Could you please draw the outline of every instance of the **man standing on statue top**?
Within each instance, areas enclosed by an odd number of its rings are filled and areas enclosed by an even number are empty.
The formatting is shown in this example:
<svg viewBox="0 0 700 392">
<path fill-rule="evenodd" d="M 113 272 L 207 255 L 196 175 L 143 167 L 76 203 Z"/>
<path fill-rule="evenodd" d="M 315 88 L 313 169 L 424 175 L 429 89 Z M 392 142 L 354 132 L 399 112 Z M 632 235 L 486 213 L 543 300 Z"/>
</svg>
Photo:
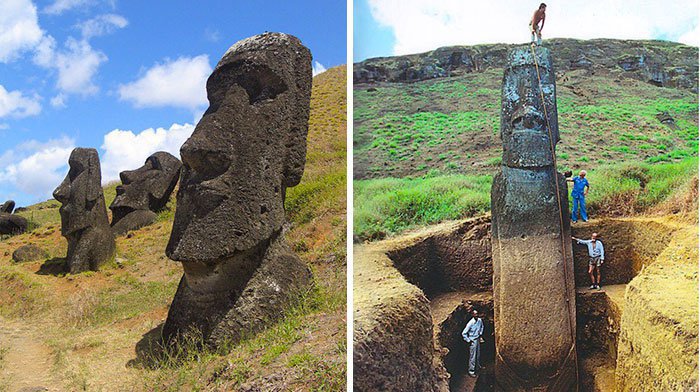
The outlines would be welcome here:
<svg viewBox="0 0 700 392">
<path fill-rule="evenodd" d="M 538 46 L 541 45 L 541 41 L 542 37 L 541 32 L 544 26 L 545 20 L 546 3 L 541 3 L 538 9 L 534 13 L 530 21 L 529 25 L 531 33 L 531 43 L 534 44 L 535 42 L 535 36 L 537 36 L 537 40 L 536 43 Z M 541 21 L 541 26 L 539 25 Z"/>
</svg>

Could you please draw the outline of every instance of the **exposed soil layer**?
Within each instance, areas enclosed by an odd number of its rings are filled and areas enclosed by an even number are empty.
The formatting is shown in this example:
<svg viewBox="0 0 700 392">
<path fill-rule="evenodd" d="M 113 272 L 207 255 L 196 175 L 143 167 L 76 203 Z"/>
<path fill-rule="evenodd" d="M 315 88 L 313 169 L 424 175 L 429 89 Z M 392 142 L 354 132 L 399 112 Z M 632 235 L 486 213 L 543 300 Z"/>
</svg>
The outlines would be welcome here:
<svg viewBox="0 0 700 392">
<path fill-rule="evenodd" d="M 491 271 L 489 217 L 447 223 L 388 240 L 355 247 L 355 386 L 360 378 L 375 378 L 374 384 L 362 384 L 364 389 L 436 391 L 451 391 L 492 391 L 494 386 L 493 365 L 495 352 Z M 577 340 L 580 391 L 646 390 L 652 384 L 655 390 L 688 390 L 697 385 L 697 227 L 663 218 L 626 218 L 590 221 L 573 227 L 573 236 L 586 239 L 596 230 L 606 247 L 606 259 L 603 269 L 603 290 L 590 290 L 587 271 L 588 255 L 584 246 L 576 246 L 574 256 L 576 271 Z M 483 369 L 478 378 L 467 377 L 468 347 L 460 335 L 474 306 L 481 311 L 485 322 L 484 341 L 481 347 Z M 434 352 L 429 354 L 429 345 L 434 345 Z M 406 389 L 407 382 L 416 387 Z"/>
<path fill-rule="evenodd" d="M 411 283 L 422 289 L 426 296 L 431 299 L 440 293 L 455 291 L 476 291 L 490 290 L 492 283 L 491 243 L 490 238 L 490 217 L 483 217 L 460 222 L 455 230 L 441 231 L 429 236 L 422 237 L 409 246 L 392 250 L 387 254 L 393 262 L 394 267 Z"/>
<path fill-rule="evenodd" d="M 355 247 L 354 294 L 353 302 L 354 306 L 354 389 L 358 391 L 447 391 L 446 376 L 442 367 L 434 359 L 435 354 L 433 345 L 432 320 L 429 309 L 429 301 L 417 287 L 405 281 L 395 268 L 391 267 L 391 262 L 386 255 L 386 250 L 377 245 L 366 248 Z"/>
<path fill-rule="evenodd" d="M 673 233 L 674 229 L 656 221 L 625 220 L 619 219 L 601 219 L 572 225 L 572 236 L 583 239 L 590 239 L 592 233 L 597 232 L 605 250 L 605 262 L 602 267 L 603 281 L 604 285 L 626 284 L 639 273 L 643 266 L 652 263 L 668 244 L 669 240 Z M 586 246 L 574 243 L 575 281 L 577 287 L 590 285 L 590 279 L 588 273 L 588 255 Z"/>
</svg>

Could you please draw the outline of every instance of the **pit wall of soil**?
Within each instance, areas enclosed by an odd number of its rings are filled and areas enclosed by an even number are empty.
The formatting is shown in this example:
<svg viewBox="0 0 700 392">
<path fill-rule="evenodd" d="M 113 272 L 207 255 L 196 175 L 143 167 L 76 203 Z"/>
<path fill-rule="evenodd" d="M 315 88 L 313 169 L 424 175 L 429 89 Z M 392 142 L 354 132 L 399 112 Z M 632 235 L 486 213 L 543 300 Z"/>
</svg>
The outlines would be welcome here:
<svg viewBox="0 0 700 392">
<path fill-rule="evenodd" d="M 491 291 L 492 270 L 490 245 L 490 216 L 434 226 L 408 235 L 366 245 L 357 245 L 355 253 L 355 387 L 359 390 L 389 390 L 444 391 L 465 374 L 468 348 L 460 335 L 472 306 L 482 309 L 486 326 L 482 355 L 484 363 L 492 362 L 495 349 L 493 338 L 493 299 L 470 300 Z M 577 342 L 580 359 L 595 358 L 579 368 L 599 363 L 581 373 L 581 377 L 592 382 L 581 384 L 582 391 L 600 389 L 595 368 L 600 365 L 609 377 L 605 390 L 633 391 L 646 390 L 697 390 L 697 352 L 697 226 L 671 224 L 662 219 L 603 219 L 577 225 L 571 229 L 575 237 L 588 239 L 593 231 L 597 232 L 606 249 L 606 260 L 602 270 L 605 291 L 580 291 L 577 295 Z M 587 251 L 584 245 L 574 245 L 575 278 L 578 287 L 589 285 Z M 443 320 L 435 320 L 430 312 L 431 302 L 452 295 L 464 296 L 464 300 L 455 302 L 455 309 Z M 694 229 L 694 235 L 682 233 Z"/>
<path fill-rule="evenodd" d="M 386 254 L 388 250 L 381 244 L 355 248 L 354 290 L 354 330 L 353 337 L 354 391 L 413 391 L 448 392 L 447 375 L 433 346 L 433 323 L 429 308 L 429 302 L 421 290 L 406 281 L 391 264 Z"/>
<path fill-rule="evenodd" d="M 695 225 L 679 230 L 656 260 L 631 281 L 626 290 L 617 357 L 616 380 L 618 391 L 698 391 L 698 229 Z"/>
<path fill-rule="evenodd" d="M 668 244 L 669 240 L 673 234 L 673 230 L 659 222 L 651 221 L 634 221 L 615 219 L 603 219 L 572 225 L 572 235 L 577 238 L 584 239 L 590 239 L 593 232 L 597 232 L 599 240 L 604 244 L 605 260 L 602 270 L 602 283 L 606 285 L 625 284 L 631 281 L 641 270 L 644 266 L 652 263 Z M 573 244 L 574 258 L 575 281 L 577 287 L 588 286 L 591 282 L 588 273 L 588 253 L 586 245 Z"/>
<path fill-rule="evenodd" d="M 486 216 L 465 221 L 457 225 L 455 230 L 438 231 L 431 236 L 422 237 L 406 247 L 393 249 L 387 255 L 393 262 L 394 267 L 411 283 L 422 289 L 427 297 L 431 298 L 440 293 L 456 291 L 478 292 L 491 290 L 493 270 L 491 256 L 490 223 L 490 217 Z"/>
</svg>

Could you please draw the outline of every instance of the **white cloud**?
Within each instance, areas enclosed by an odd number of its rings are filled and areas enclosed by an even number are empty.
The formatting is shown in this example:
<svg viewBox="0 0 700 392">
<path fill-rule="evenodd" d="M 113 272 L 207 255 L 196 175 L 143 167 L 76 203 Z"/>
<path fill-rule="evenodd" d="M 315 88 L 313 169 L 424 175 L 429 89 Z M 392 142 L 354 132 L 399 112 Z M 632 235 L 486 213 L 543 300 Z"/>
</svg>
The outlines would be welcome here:
<svg viewBox="0 0 700 392">
<path fill-rule="evenodd" d="M 75 143 L 73 139 L 64 137 L 43 143 L 35 141 L 30 141 L 18 146 L 13 150 L 5 152 L 0 158 L 3 169 L 0 169 L 0 182 L 9 185 L 15 190 L 26 193 L 38 198 L 50 198 L 53 191 L 61 182 L 67 171 L 68 159 Z"/>
<path fill-rule="evenodd" d="M 107 61 L 107 56 L 103 53 L 93 49 L 86 40 L 77 40 L 71 37 L 68 38 L 63 49 L 59 50 L 55 48 L 55 40 L 48 35 L 39 45 L 35 57 L 35 62 L 39 65 L 48 68 L 52 68 L 58 71 L 58 77 L 57 86 L 62 92 L 85 95 L 95 94 L 99 89 L 93 80 L 101 63 Z"/>
<path fill-rule="evenodd" d="M 103 183 L 118 179 L 119 172 L 126 170 L 131 170 L 142 166 L 148 156 L 158 151 L 166 151 L 178 157 L 181 146 L 193 132 L 194 126 L 186 123 L 182 125 L 176 124 L 171 125 L 169 129 L 159 128 L 155 129 L 151 128 L 146 129 L 136 134 L 129 130 L 115 129 L 105 135 L 101 149 L 105 152 L 102 156 L 102 179 Z"/>
<path fill-rule="evenodd" d="M 36 8 L 30 0 L 2 0 L 0 3 L 0 62 L 8 62 L 16 58 L 21 52 L 32 49 L 41 39 L 43 33 L 38 24 Z"/>
<path fill-rule="evenodd" d="M 26 97 L 19 91 L 7 91 L 4 86 L 0 85 L 0 118 L 8 116 L 20 118 L 38 114 L 41 110 L 40 99 L 36 94 L 32 97 Z"/>
<path fill-rule="evenodd" d="M 391 28 L 396 39 L 393 50 L 395 55 L 422 52 L 449 45 L 468 45 L 484 43 L 521 43 L 530 41 L 528 23 L 538 3 L 508 1 L 468 2 L 461 0 L 368 0 L 373 18 L 381 25 Z M 683 0 L 674 2 L 614 0 L 570 0 L 565 3 L 548 1 L 547 15 L 543 32 L 543 38 L 561 37 L 585 39 L 600 38 L 636 39 L 650 39 L 661 36 L 671 40 L 678 40 L 697 26 L 698 4 L 696 0 Z"/>
<path fill-rule="evenodd" d="M 312 76 L 315 76 L 326 71 L 327 70 L 326 67 L 317 61 L 314 61 L 312 68 Z"/>
<path fill-rule="evenodd" d="M 65 101 L 66 97 L 64 93 L 60 93 L 52 98 L 51 97 L 50 103 L 52 107 L 59 108 L 65 108 L 66 106 Z"/>
<path fill-rule="evenodd" d="M 51 4 L 43 9 L 44 12 L 50 14 L 57 15 L 69 10 L 79 7 L 83 7 L 94 3 L 94 0 L 56 0 Z"/>
<path fill-rule="evenodd" d="M 93 37 L 100 36 L 112 33 L 118 29 L 124 28 L 128 25 L 128 21 L 122 16 L 115 14 L 103 14 L 83 22 L 76 26 L 80 30 L 84 40 L 87 40 Z"/>
<path fill-rule="evenodd" d="M 131 102 L 137 107 L 159 107 L 168 106 L 186 108 L 194 111 L 207 104 L 206 89 L 206 80 L 212 71 L 207 55 L 202 55 L 195 57 L 181 57 L 174 61 L 167 60 L 162 64 L 157 64 L 147 70 L 141 78 L 133 82 L 119 86 L 120 99 Z"/>
</svg>

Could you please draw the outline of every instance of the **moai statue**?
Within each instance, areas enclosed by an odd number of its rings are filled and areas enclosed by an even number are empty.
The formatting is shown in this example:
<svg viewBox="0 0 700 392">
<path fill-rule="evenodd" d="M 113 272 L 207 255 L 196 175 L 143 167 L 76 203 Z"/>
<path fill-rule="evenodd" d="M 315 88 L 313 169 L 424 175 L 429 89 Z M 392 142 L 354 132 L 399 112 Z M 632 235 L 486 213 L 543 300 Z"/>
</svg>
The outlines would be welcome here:
<svg viewBox="0 0 700 392">
<path fill-rule="evenodd" d="M 493 278 L 496 351 L 496 391 L 567 391 L 576 389 L 577 379 L 575 332 L 575 293 L 566 179 L 555 170 L 554 147 L 559 140 L 554 72 L 550 52 L 542 47 L 534 48 L 536 59 L 528 46 L 511 50 L 503 81 L 501 127 L 503 154 L 501 169 L 494 179 L 491 193 Z M 538 81 L 536 62 L 542 83 Z"/>
<path fill-rule="evenodd" d="M 8 200 L 0 206 L 0 213 L 5 213 L 10 214 L 14 211 L 15 203 L 13 200 Z"/>
<path fill-rule="evenodd" d="M 109 224 L 101 182 L 100 164 L 97 151 L 92 148 L 75 148 L 72 152 L 69 159 L 69 172 L 61 184 L 54 190 L 53 195 L 62 205 L 59 211 L 61 218 L 61 233 L 68 240 L 67 263 L 67 268 L 70 273 L 76 273 L 89 270 L 95 271 L 105 262 L 113 258 L 115 253 L 115 239 Z"/>
<path fill-rule="evenodd" d="M 258 331 L 282 315 L 290 300 L 311 282 L 310 270 L 287 245 L 283 234 L 285 189 L 300 183 L 305 163 L 311 84 L 311 54 L 296 37 L 278 33 L 266 33 L 237 42 L 227 51 L 207 81 L 207 91 L 210 105 L 192 135 L 181 148 L 183 166 L 172 233 L 165 252 L 168 257 L 183 264 L 184 272 L 163 330 L 164 338 L 170 339 L 193 329 L 201 333 L 206 343 L 215 347 L 224 342 L 236 342 L 245 334 Z"/>
<path fill-rule="evenodd" d="M 24 233 L 28 228 L 28 221 L 24 218 L 18 215 L 12 213 L 16 203 L 12 200 L 8 200 L 0 206 L 0 235 L 11 235 Z"/>
<path fill-rule="evenodd" d="M 112 228 L 115 235 L 122 235 L 131 230 L 135 230 L 153 223 L 156 218 L 156 213 L 165 207 L 174 188 L 179 178 L 182 165 L 179 159 L 168 153 L 160 151 L 155 153 L 148 157 L 144 165 L 136 170 L 120 172 L 120 178 L 123 184 L 116 187 L 116 197 L 109 207 L 112 211 Z"/>
</svg>

